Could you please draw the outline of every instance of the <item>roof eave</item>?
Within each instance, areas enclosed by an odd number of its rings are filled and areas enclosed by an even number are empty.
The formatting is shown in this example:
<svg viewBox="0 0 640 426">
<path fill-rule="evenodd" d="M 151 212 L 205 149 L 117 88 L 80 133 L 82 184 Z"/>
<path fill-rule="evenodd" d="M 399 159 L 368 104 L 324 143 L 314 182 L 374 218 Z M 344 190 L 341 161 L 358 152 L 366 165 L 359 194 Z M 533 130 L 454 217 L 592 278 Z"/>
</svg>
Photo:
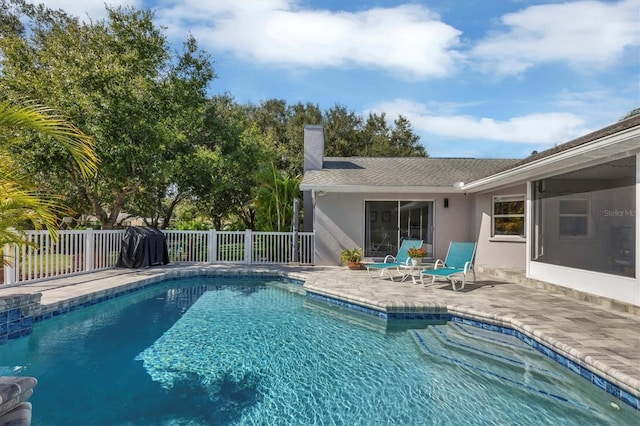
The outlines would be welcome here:
<svg viewBox="0 0 640 426">
<path fill-rule="evenodd" d="M 558 174 L 558 172 L 568 172 L 591 166 L 600 162 L 604 159 L 612 161 L 640 153 L 640 126 L 638 126 L 576 147 L 542 159 L 529 163 L 462 185 L 461 190 L 465 192 L 480 192 L 523 183 L 535 179 L 541 179 Z"/>
<path fill-rule="evenodd" d="M 396 186 L 384 185 L 379 186 L 375 185 L 326 185 L 300 184 L 300 191 L 308 191 L 312 190 L 316 192 L 339 193 L 458 193 L 462 191 L 452 186 L 440 186 L 400 185 Z"/>
</svg>

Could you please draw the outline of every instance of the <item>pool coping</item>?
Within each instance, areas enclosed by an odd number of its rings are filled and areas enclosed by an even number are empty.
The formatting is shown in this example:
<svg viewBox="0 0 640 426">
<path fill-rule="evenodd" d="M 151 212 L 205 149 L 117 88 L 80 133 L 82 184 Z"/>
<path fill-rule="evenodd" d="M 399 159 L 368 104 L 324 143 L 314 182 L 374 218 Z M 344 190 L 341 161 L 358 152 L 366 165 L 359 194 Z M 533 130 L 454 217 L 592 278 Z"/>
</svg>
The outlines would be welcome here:
<svg viewBox="0 0 640 426">
<path fill-rule="evenodd" d="M 323 288 L 317 282 L 309 282 L 308 271 L 298 272 L 275 267 L 252 268 L 248 267 L 215 268 L 207 267 L 182 267 L 178 267 L 162 269 L 137 271 L 131 274 L 125 274 L 124 284 L 111 283 L 101 290 L 93 291 L 74 297 L 68 297 L 52 303 L 42 303 L 40 312 L 33 312 L 35 322 L 93 305 L 126 294 L 137 291 L 167 280 L 204 276 L 266 276 L 292 279 L 302 283 L 307 296 L 313 298 L 318 295 L 326 301 L 384 319 L 418 319 L 441 318 L 475 321 L 481 327 L 497 327 L 496 331 L 512 330 L 537 344 L 536 349 L 567 368 L 636 409 L 640 411 L 640 381 L 600 361 L 594 356 L 582 352 L 518 318 L 517 314 L 501 314 L 485 311 L 462 305 L 436 302 L 426 304 L 406 301 L 399 303 L 354 296 Z M 555 353 L 567 361 L 561 361 L 551 353 Z M 590 379 L 585 372 L 592 373 Z M 30 299 L 35 297 L 32 291 Z"/>
</svg>

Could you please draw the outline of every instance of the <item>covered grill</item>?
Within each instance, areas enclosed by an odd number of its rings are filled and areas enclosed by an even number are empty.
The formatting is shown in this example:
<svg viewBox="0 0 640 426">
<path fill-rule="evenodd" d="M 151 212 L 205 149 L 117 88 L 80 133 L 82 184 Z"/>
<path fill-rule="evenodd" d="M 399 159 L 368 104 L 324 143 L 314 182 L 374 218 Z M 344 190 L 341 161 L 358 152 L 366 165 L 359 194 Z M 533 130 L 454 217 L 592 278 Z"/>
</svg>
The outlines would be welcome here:
<svg viewBox="0 0 640 426">
<path fill-rule="evenodd" d="M 116 266 L 126 268 L 140 268 L 169 263 L 168 250 L 166 240 L 164 234 L 157 229 L 148 227 L 128 227 L 123 238 L 121 249 Z"/>
</svg>

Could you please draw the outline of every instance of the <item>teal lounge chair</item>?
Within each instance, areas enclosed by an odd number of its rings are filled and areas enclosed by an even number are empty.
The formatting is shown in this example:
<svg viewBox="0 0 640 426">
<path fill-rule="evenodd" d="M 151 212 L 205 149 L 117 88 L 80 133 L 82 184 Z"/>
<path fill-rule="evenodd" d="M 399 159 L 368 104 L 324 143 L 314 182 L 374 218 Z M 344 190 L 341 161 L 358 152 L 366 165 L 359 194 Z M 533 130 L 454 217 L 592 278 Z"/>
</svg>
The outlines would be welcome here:
<svg viewBox="0 0 640 426">
<path fill-rule="evenodd" d="M 371 277 L 371 270 L 380 270 L 379 278 L 383 276 L 385 271 L 387 270 L 392 281 L 394 280 L 389 269 L 396 268 L 400 274 L 398 269 L 400 266 L 407 265 L 410 260 L 408 253 L 408 249 L 414 247 L 421 247 L 423 242 L 422 240 L 412 240 L 408 239 L 403 241 L 396 256 L 388 255 L 385 257 L 384 262 L 380 262 L 369 264 L 367 266 L 367 271 Z"/>
<path fill-rule="evenodd" d="M 475 271 L 473 267 L 473 263 L 476 247 L 476 242 L 455 242 L 451 241 L 445 260 L 438 259 L 435 264 L 433 269 L 422 271 L 421 276 L 421 281 L 424 285 L 424 277 L 428 276 L 432 277 L 432 285 L 437 277 L 444 277 L 450 280 L 454 291 L 456 291 L 456 281 L 461 281 L 461 285 L 460 290 L 464 288 L 467 279 L 467 275 L 470 270 L 473 274 L 473 280 L 475 283 Z"/>
</svg>

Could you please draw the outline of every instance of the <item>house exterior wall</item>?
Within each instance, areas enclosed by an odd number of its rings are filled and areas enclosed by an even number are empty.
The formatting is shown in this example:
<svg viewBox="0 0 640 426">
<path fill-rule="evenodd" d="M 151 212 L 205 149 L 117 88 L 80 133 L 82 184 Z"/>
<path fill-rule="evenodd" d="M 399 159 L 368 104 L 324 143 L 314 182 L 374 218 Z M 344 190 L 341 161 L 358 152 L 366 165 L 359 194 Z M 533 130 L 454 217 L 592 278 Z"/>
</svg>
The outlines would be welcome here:
<svg viewBox="0 0 640 426">
<path fill-rule="evenodd" d="M 492 236 L 493 206 L 493 197 L 499 195 L 526 195 L 526 184 L 522 184 L 493 192 L 473 195 L 475 212 L 473 219 L 478 246 L 476 251 L 475 264 L 481 266 L 495 267 L 525 270 L 526 262 L 526 238 L 514 236 Z"/>
<path fill-rule="evenodd" d="M 314 225 L 316 250 L 315 255 L 315 264 L 320 265 L 339 265 L 339 253 L 345 248 L 364 247 L 364 239 L 365 201 L 393 201 L 397 200 L 418 201 L 434 201 L 434 257 L 444 259 L 448 249 L 450 241 L 475 241 L 475 235 L 472 224 L 474 209 L 472 197 L 461 194 L 388 194 L 356 193 L 325 193 L 321 195 L 316 194 L 315 203 Z M 448 208 L 444 207 L 444 198 L 448 198 Z"/>
<path fill-rule="evenodd" d="M 435 254 L 435 259 L 445 259 L 449 246 L 451 241 L 471 242 L 476 240 L 476 233 L 474 232 L 473 221 L 474 210 L 473 197 L 462 194 L 437 194 L 432 197 L 435 202 L 435 228 L 434 232 Z M 449 199 L 448 208 L 444 208 L 444 197 Z"/>
<path fill-rule="evenodd" d="M 582 292 L 588 293 L 629 304 L 640 306 L 640 286 L 638 278 L 629 278 L 572 268 L 565 267 L 537 262 L 531 262 L 528 277 L 561 286 Z"/>
<path fill-rule="evenodd" d="M 315 201 L 314 228 L 315 234 L 315 265 L 338 265 L 341 250 L 345 248 L 363 247 L 364 241 L 362 229 L 364 215 L 363 198 L 346 193 L 316 194 Z"/>
</svg>

